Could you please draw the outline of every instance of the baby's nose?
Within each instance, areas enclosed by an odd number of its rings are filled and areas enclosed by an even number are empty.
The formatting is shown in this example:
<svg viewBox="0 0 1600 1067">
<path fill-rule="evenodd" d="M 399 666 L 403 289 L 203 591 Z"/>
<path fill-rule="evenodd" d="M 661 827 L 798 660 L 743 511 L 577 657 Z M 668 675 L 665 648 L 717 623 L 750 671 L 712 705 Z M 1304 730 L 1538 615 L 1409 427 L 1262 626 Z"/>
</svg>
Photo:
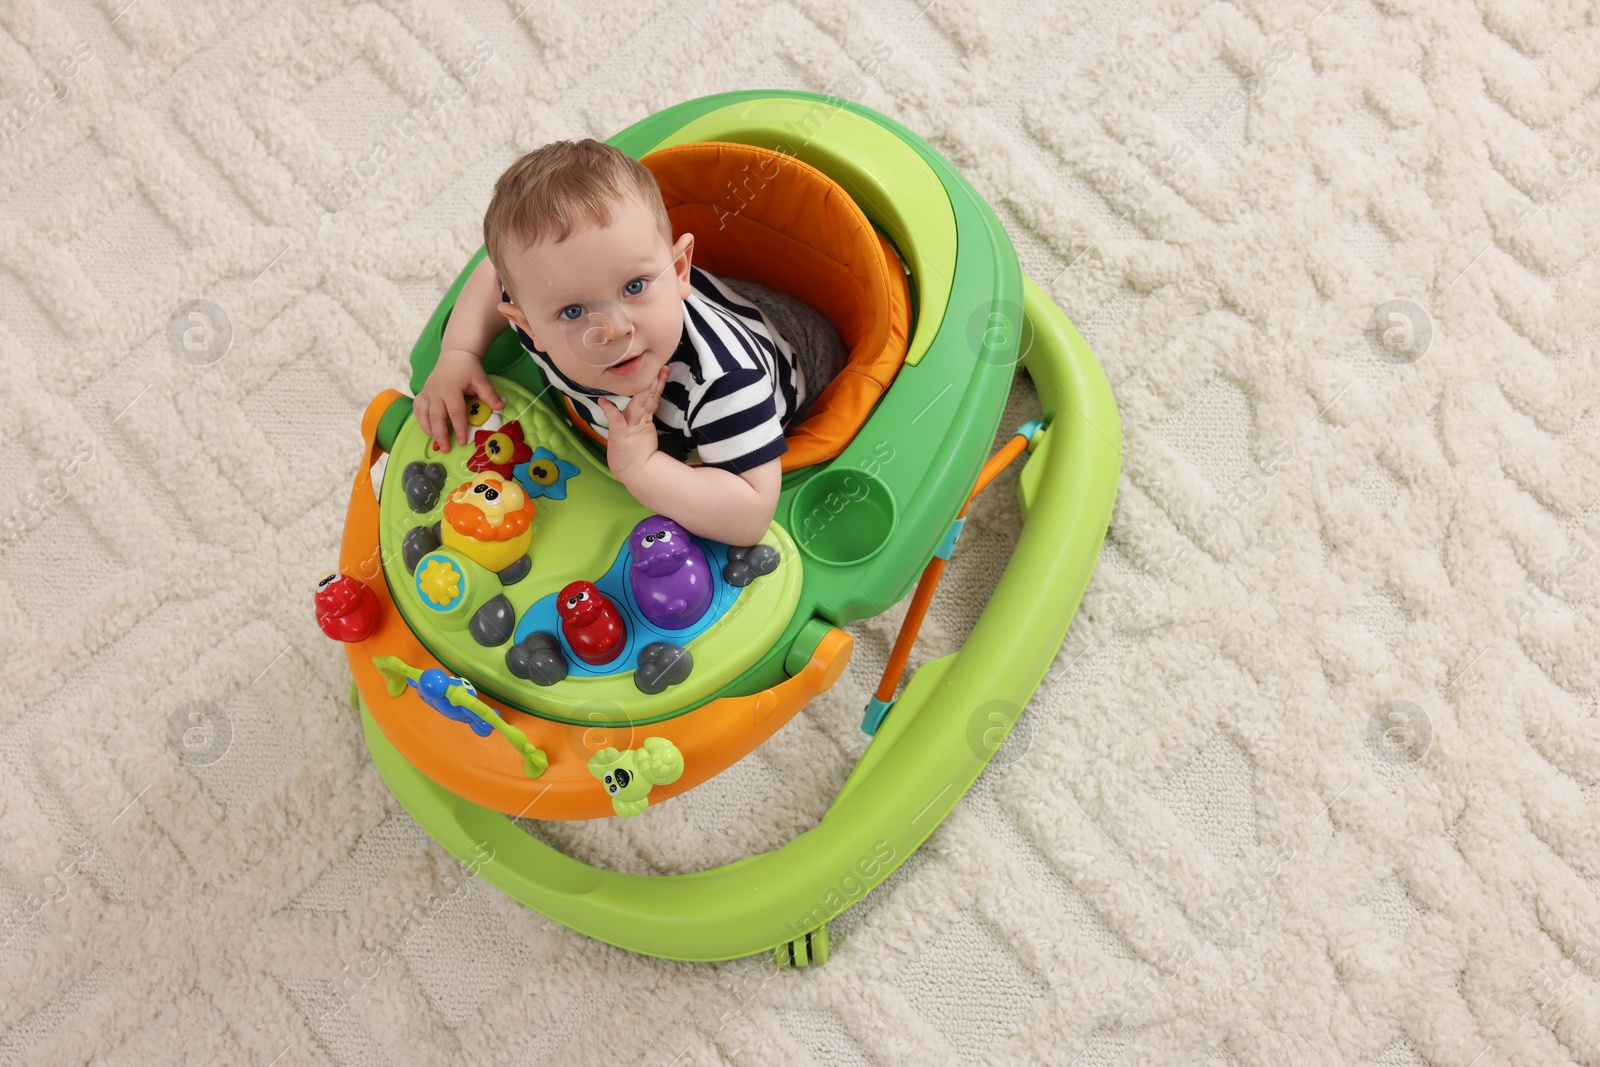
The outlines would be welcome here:
<svg viewBox="0 0 1600 1067">
<path fill-rule="evenodd" d="M 633 322 L 623 313 L 610 313 L 601 316 L 604 331 L 608 340 L 631 337 L 634 331 Z"/>
</svg>

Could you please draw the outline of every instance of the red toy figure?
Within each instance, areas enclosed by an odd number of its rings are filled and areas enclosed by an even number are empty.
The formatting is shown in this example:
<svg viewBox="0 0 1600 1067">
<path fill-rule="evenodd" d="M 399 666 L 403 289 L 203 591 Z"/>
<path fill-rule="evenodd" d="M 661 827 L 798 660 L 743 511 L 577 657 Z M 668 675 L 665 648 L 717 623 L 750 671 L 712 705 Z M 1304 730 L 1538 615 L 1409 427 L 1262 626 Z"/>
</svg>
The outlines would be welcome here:
<svg viewBox="0 0 1600 1067">
<path fill-rule="evenodd" d="M 562 635 L 578 657 L 591 665 L 599 666 L 614 660 L 624 647 L 626 635 L 623 620 L 616 606 L 591 582 L 581 580 L 570 583 L 559 592 L 556 606 L 561 622 Z"/>
<path fill-rule="evenodd" d="M 346 642 L 364 641 L 377 627 L 381 610 L 379 602 L 372 590 L 360 581 L 343 574 L 327 573 L 318 583 L 315 595 L 316 618 L 319 626 L 328 637 Z"/>
</svg>

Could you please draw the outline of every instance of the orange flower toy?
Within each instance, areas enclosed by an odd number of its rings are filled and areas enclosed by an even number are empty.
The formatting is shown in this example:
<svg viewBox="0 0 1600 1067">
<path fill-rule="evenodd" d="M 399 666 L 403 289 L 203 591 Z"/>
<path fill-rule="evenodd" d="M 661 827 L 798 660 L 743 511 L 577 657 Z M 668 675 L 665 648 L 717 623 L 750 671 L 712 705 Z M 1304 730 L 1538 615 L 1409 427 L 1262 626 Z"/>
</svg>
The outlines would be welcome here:
<svg viewBox="0 0 1600 1067">
<path fill-rule="evenodd" d="M 458 487 L 444 504 L 440 534 L 443 545 L 458 552 L 491 571 L 502 572 L 519 562 L 526 553 L 532 538 L 535 505 L 516 481 L 493 472 L 486 472 Z"/>
</svg>

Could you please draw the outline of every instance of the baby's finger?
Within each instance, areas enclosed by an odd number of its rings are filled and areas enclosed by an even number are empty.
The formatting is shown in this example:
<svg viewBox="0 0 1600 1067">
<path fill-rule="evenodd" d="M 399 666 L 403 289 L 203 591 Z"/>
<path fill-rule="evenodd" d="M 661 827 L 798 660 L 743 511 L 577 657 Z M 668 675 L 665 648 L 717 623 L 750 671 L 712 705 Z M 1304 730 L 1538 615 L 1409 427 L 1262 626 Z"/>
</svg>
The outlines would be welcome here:
<svg viewBox="0 0 1600 1067">
<path fill-rule="evenodd" d="M 618 409 L 612 401 L 602 398 L 598 402 L 606 419 L 607 424 L 614 429 L 619 428 L 625 428 L 631 425 L 629 410 Z"/>
<path fill-rule="evenodd" d="M 480 374 L 474 377 L 470 385 L 475 396 L 489 404 L 494 410 L 499 411 L 504 408 L 505 403 L 489 382 L 486 376 Z"/>
<path fill-rule="evenodd" d="M 663 367 L 645 396 L 647 403 L 647 409 L 651 414 L 657 409 L 667 378 L 667 368 Z"/>
<path fill-rule="evenodd" d="M 469 439 L 468 426 L 464 399 L 458 395 L 452 400 L 446 400 L 446 406 L 449 417 L 449 421 L 455 432 L 456 438 L 460 443 L 465 444 Z M 444 436 L 444 446 L 442 451 L 449 452 L 451 445 L 448 430 Z"/>
<path fill-rule="evenodd" d="M 633 424 L 637 426 L 649 425 L 657 408 L 658 397 L 652 391 L 648 391 L 638 395 L 629 406 L 629 410 L 633 417 Z"/>
<path fill-rule="evenodd" d="M 427 408 L 427 397 L 423 395 L 416 398 L 413 405 L 413 411 L 419 427 L 431 440 L 433 436 L 430 417 Z"/>
<path fill-rule="evenodd" d="M 436 452 L 442 446 L 440 432 L 441 403 L 435 397 L 428 397 L 423 407 L 422 413 L 419 417 L 419 422 L 432 442 Z"/>
<path fill-rule="evenodd" d="M 641 406 L 639 402 L 640 397 L 636 397 L 624 408 L 619 409 L 612 405 L 615 416 L 622 426 L 630 428 L 637 425 Z"/>
</svg>

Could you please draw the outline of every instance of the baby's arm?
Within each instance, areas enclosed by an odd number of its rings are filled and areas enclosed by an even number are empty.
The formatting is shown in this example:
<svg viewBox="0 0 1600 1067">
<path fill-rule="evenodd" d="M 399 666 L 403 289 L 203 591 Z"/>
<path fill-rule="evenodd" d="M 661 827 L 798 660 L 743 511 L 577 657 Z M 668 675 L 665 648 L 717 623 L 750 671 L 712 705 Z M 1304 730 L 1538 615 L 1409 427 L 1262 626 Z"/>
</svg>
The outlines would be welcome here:
<svg viewBox="0 0 1600 1067">
<path fill-rule="evenodd" d="M 492 262 L 486 255 L 464 283 L 443 334 L 441 346 L 442 351 L 458 350 L 467 352 L 480 359 L 489 346 L 509 325 L 499 310 L 502 288 Z"/>
<path fill-rule="evenodd" d="M 442 335 L 440 356 L 413 405 L 420 427 L 445 451 L 449 451 L 451 425 L 462 444 L 471 439 L 463 393 L 469 391 L 499 411 L 505 406 L 482 370 L 482 355 L 497 336 L 507 328 L 507 320 L 499 313 L 501 287 L 492 262 L 485 256 L 464 283 Z"/>
<path fill-rule="evenodd" d="M 766 534 L 775 514 L 781 485 L 781 459 L 774 459 L 742 474 L 714 467 L 691 467 L 657 450 L 622 479 L 627 489 L 641 504 L 681 525 L 692 534 L 736 546 L 754 545 Z"/>
<path fill-rule="evenodd" d="M 737 546 L 753 545 L 765 535 L 773 519 L 781 487 L 781 456 L 742 473 L 709 466 L 694 468 L 660 451 L 653 416 L 669 373 L 665 364 L 649 387 L 632 396 L 626 408 L 620 411 L 604 396 L 598 402 L 607 420 L 607 464 L 613 474 L 641 504 L 681 525 L 692 534 Z"/>
</svg>

